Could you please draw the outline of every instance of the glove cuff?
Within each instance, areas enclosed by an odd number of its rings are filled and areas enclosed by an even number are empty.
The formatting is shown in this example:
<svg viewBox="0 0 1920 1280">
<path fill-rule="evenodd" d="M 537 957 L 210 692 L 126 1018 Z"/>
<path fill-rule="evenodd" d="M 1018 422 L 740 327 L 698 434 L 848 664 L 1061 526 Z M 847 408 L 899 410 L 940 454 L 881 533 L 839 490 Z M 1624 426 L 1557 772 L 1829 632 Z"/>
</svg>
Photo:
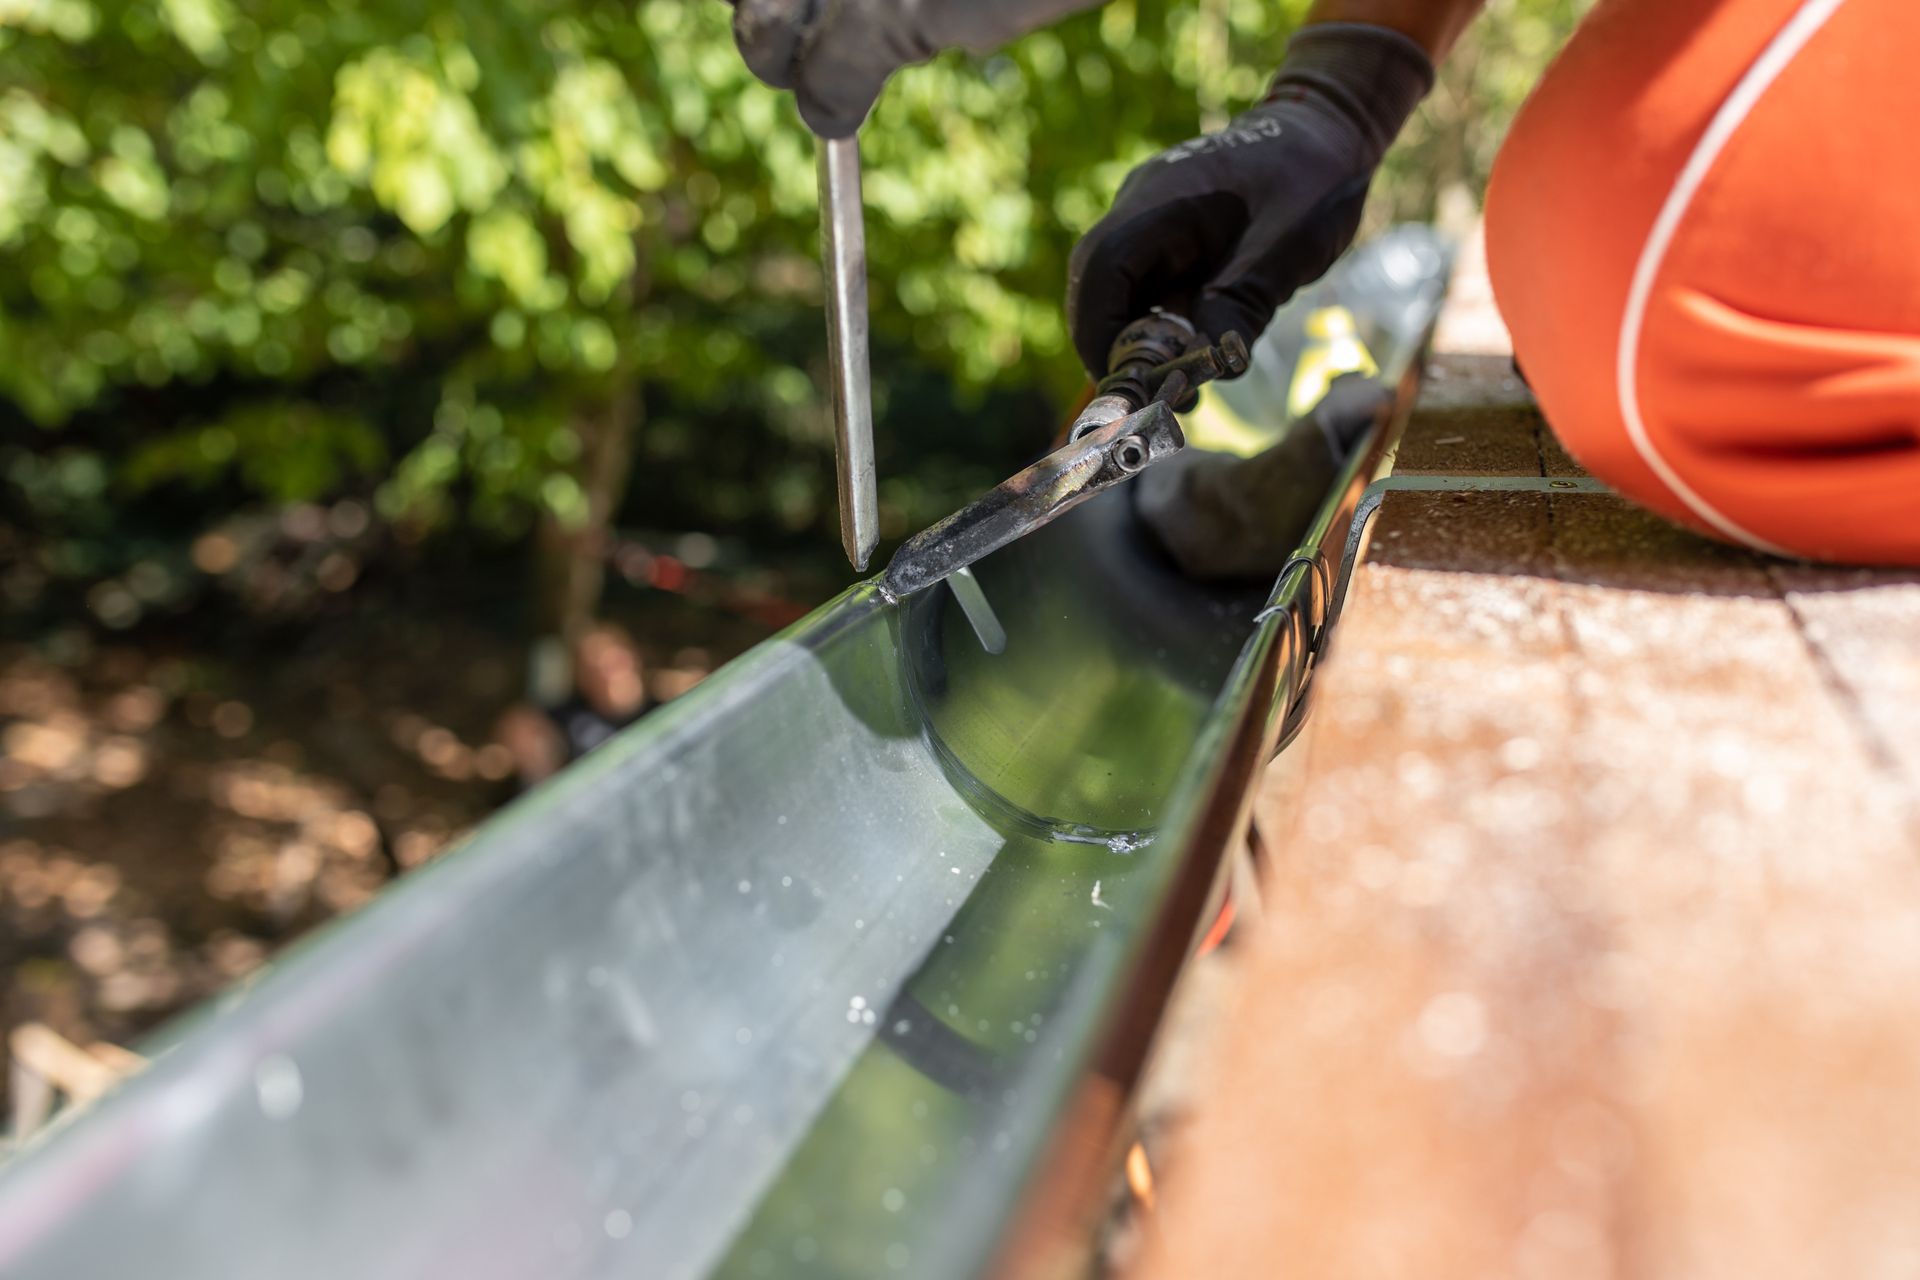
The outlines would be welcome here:
<svg viewBox="0 0 1920 1280">
<path fill-rule="evenodd" d="M 1435 69 L 1424 48 L 1404 34 L 1379 25 L 1332 22 L 1308 25 L 1296 33 L 1265 101 L 1316 100 L 1332 107 L 1358 127 L 1374 150 L 1373 161 L 1383 155 L 1434 83 Z"/>
</svg>

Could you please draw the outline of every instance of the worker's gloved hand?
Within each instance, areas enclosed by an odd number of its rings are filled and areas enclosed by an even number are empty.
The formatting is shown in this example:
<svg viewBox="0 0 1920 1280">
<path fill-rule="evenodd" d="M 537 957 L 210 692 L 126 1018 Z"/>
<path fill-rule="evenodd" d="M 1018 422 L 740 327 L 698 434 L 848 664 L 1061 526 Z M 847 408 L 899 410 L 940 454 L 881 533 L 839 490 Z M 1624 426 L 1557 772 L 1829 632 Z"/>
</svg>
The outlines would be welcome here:
<svg viewBox="0 0 1920 1280">
<path fill-rule="evenodd" d="M 1160 305 L 1184 312 L 1200 331 L 1216 339 L 1235 330 L 1251 345 L 1294 291 L 1322 275 L 1354 237 L 1372 175 L 1382 156 L 1433 82 L 1433 64 L 1418 44 L 1397 32 L 1369 24 L 1329 23 L 1307 26 L 1294 37 L 1268 97 L 1222 131 L 1175 146 L 1137 168 L 1122 185 L 1111 210 L 1077 245 L 1071 260 L 1067 309 L 1075 347 L 1095 380 L 1104 375 L 1110 345 L 1129 321 Z"/>
<path fill-rule="evenodd" d="M 839 139 L 856 133 L 889 76 L 901 67 L 930 58 L 946 48 L 989 49 L 1099 0 L 733 0 L 735 39 L 750 69 L 771 86 L 794 90 L 803 119 L 820 136 Z"/>
</svg>

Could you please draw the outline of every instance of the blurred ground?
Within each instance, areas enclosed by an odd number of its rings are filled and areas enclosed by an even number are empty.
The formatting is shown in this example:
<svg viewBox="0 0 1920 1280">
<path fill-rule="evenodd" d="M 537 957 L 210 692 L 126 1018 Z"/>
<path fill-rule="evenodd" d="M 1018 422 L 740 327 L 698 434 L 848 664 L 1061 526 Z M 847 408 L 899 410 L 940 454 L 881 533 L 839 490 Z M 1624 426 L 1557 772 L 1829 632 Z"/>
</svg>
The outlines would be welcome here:
<svg viewBox="0 0 1920 1280">
<path fill-rule="evenodd" d="M 213 599 L 178 623 L 113 632 L 72 626 L 0 647 L 0 1067 L 5 1067 L 5 1034 L 26 1021 L 41 1021 L 77 1043 L 127 1042 L 241 976 L 318 923 L 362 905 L 392 877 L 434 857 L 513 795 L 510 759 L 488 739 L 495 719 L 522 692 L 522 649 L 500 598 L 514 583 L 475 567 L 460 573 L 426 570 L 366 582 L 295 621 L 258 618 Z M 636 636 L 652 696 L 668 700 L 774 628 L 664 591 L 620 591 L 608 614 Z"/>
</svg>

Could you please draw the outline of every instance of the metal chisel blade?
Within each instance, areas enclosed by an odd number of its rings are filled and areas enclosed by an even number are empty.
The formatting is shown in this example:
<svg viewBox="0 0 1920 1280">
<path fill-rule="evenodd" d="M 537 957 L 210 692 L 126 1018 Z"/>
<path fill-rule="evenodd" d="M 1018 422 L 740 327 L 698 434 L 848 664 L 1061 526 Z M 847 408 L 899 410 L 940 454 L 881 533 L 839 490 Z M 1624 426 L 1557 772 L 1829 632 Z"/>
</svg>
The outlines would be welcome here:
<svg viewBox="0 0 1920 1280">
<path fill-rule="evenodd" d="M 881 592 L 895 601 L 924 589 L 1053 520 L 1093 496 L 1128 479 L 1183 448 L 1186 440 L 1171 408 L 1160 402 L 1080 436 L 903 544 L 880 579 Z"/>
<path fill-rule="evenodd" d="M 878 542 L 879 530 L 871 404 L 867 267 L 858 140 L 819 140 L 818 179 L 830 359 L 841 536 L 844 549 L 856 570 L 864 572 Z"/>
</svg>

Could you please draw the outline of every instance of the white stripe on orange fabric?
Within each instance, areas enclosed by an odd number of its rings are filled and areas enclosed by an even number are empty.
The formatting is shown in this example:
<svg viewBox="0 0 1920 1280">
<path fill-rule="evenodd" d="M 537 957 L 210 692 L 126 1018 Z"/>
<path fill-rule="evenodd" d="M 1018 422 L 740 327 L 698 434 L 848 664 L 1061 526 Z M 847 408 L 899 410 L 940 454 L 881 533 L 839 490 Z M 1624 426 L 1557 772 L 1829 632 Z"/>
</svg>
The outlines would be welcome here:
<svg viewBox="0 0 1920 1280">
<path fill-rule="evenodd" d="M 1790 554 L 1747 531 L 1712 506 L 1683 479 L 1652 442 L 1641 410 L 1637 368 L 1647 312 L 1657 278 L 1679 229 L 1710 170 L 1761 99 L 1846 0 L 1807 0 L 1762 52 L 1718 110 L 1679 175 L 1652 228 L 1637 265 L 1624 314 L 1617 354 L 1617 386 L 1623 420 L 1634 448 L 1670 491 L 1701 519 L 1727 537 L 1768 553 Z"/>
</svg>

